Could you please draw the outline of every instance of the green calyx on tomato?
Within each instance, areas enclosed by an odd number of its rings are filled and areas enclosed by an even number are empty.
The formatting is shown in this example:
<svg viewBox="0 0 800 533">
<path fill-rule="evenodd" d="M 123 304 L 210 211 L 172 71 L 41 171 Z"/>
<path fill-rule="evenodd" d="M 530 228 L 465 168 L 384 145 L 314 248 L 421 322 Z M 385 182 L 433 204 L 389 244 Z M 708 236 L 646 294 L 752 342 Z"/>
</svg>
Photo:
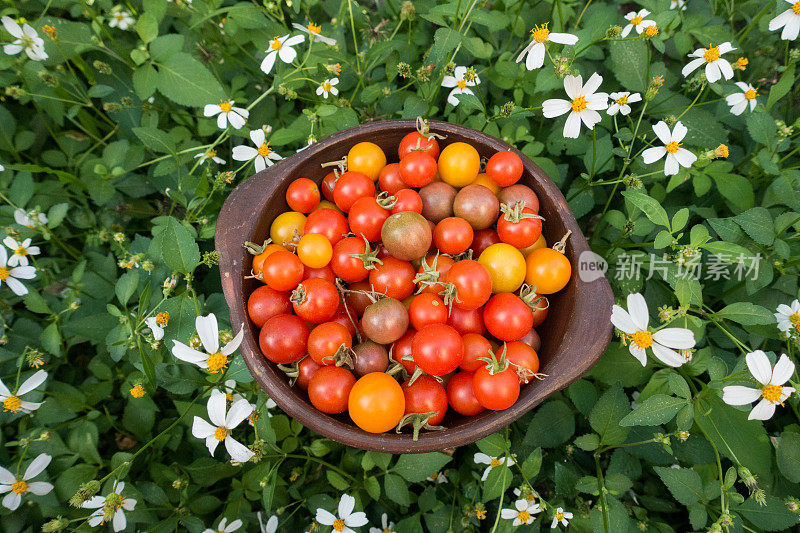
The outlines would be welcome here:
<svg viewBox="0 0 800 533">
<path fill-rule="evenodd" d="M 525 201 L 518 201 L 513 206 L 504 203 L 500 205 L 500 209 L 506 221 L 513 223 L 517 223 L 526 218 L 545 220 L 543 216 L 529 212 L 524 212 L 525 206 Z"/>
<path fill-rule="evenodd" d="M 437 263 L 440 255 L 438 252 L 432 259 L 430 265 L 427 260 L 422 261 L 421 267 L 423 272 L 418 272 L 415 276 L 413 280 L 414 283 L 419 285 L 418 293 L 423 291 L 421 290 L 427 287 L 432 287 L 439 284 L 442 273 L 437 268 Z"/>
<path fill-rule="evenodd" d="M 384 191 L 382 191 L 377 195 L 376 199 L 376 203 L 381 207 L 388 210 L 392 208 L 397 202 L 397 197 L 392 195 Z"/>
<path fill-rule="evenodd" d="M 379 249 L 377 247 L 373 250 L 370 246 L 369 241 L 362 235 L 365 242 L 365 251 L 360 254 L 348 254 L 349 257 L 361 260 L 366 270 L 371 270 L 376 268 L 375 264 L 382 265 L 383 261 L 378 256 Z"/>
<path fill-rule="evenodd" d="M 490 349 L 487 357 L 481 357 L 477 359 L 486 362 L 486 368 L 490 375 L 495 375 L 505 371 L 509 368 L 510 364 L 506 357 L 507 347 L 506 343 L 504 343 L 498 359 L 497 355 Z"/>
<path fill-rule="evenodd" d="M 272 243 L 272 239 L 267 238 L 261 246 L 257 244 L 249 241 L 245 241 L 244 247 L 250 254 L 254 255 L 258 255 L 264 252 L 265 248 Z"/>
<path fill-rule="evenodd" d="M 413 435 L 413 440 L 417 442 L 421 428 L 422 429 L 429 430 L 442 430 L 446 429 L 445 426 L 435 425 L 431 425 L 429 421 L 439 415 L 439 411 L 434 412 L 420 413 L 408 413 L 401 419 L 396 428 L 396 433 L 400 434 L 403 427 L 407 425 L 412 425 Z"/>
<path fill-rule="evenodd" d="M 536 286 L 532 286 L 524 283 L 520 289 L 519 297 L 531 310 L 538 309 L 549 309 L 549 300 L 544 296 L 538 295 L 536 291 Z M 546 306 L 543 308 L 538 307 L 538 304 L 542 301 L 546 302 Z"/>
</svg>

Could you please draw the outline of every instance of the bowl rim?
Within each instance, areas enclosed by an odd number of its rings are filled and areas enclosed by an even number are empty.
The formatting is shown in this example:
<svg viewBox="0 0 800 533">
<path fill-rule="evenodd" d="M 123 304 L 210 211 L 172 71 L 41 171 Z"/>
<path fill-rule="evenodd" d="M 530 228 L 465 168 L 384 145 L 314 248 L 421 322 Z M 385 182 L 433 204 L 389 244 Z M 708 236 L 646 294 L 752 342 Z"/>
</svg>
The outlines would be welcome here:
<svg viewBox="0 0 800 533">
<path fill-rule="evenodd" d="M 605 276 L 586 283 L 576 275 L 578 269 L 574 267 L 571 282 L 577 284 L 573 309 L 584 308 L 594 309 L 593 317 L 569 315 L 562 340 L 554 357 L 575 349 L 586 355 L 575 364 L 569 376 L 562 375 L 552 376 L 542 382 L 542 390 L 532 397 L 518 400 L 511 408 L 483 415 L 480 426 L 469 422 L 441 431 L 423 432 L 415 442 L 410 434 L 389 432 L 377 434 L 364 432 L 356 426 L 320 412 L 291 392 L 285 377 L 264 358 L 258 345 L 258 331 L 249 319 L 243 294 L 243 278 L 248 253 L 240 243 L 251 240 L 271 194 L 306 160 L 353 138 L 371 134 L 415 130 L 415 120 L 397 119 L 366 123 L 334 133 L 300 152 L 284 159 L 244 180 L 228 196 L 218 217 L 215 233 L 216 248 L 220 253 L 219 263 L 223 292 L 229 307 L 232 326 L 244 325 L 245 333 L 240 349 L 247 368 L 264 391 L 291 417 L 324 436 L 346 445 L 367 450 L 392 453 L 419 453 L 441 451 L 472 443 L 507 426 L 551 395 L 581 378 L 598 360 L 611 340 L 610 312 L 615 299 Z M 558 216 L 566 228 L 572 231 L 568 246 L 574 259 L 591 250 L 561 191 L 542 169 L 517 149 L 501 140 L 465 126 L 438 121 L 428 121 L 433 132 L 464 137 L 495 151 L 509 150 L 521 156 L 525 170 L 553 203 Z M 252 201 L 254 197 L 262 197 L 262 213 L 243 217 L 239 202 Z M 607 324 L 606 329 L 597 325 Z"/>
</svg>

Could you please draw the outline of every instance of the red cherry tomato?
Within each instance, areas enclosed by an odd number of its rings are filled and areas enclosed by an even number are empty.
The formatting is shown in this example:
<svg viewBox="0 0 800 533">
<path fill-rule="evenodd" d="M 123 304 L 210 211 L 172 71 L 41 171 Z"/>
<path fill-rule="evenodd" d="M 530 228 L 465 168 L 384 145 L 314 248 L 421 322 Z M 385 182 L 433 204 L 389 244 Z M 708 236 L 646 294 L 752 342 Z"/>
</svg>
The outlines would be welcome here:
<svg viewBox="0 0 800 533">
<path fill-rule="evenodd" d="M 337 178 L 336 174 L 334 172 L 330 172 L 324 177 L 320 188 L 325 199 L 332 202 L 334 201 L 334 196 L 333 194 Z"/>
<path fill-rule="evenodd" d="M 464 354 L 460 364 L 460 368 L 469 372 L 473 372 L 482 366 L 486 366 L 487 362 L 479 360 L 479 358 L 490 357 L 492 347 L 489 341 L 481 335 L 472 333 L 467 333 L 461 338 L 464 346 Z"/>
<path fill-rule="evenodd" d="M 323 208 L 312 212 L 308 216 L 304 230 L 304 234 L 311 234 L 313 233 L 325 235 L 334 247 L 349 231 L 349 227 L 347 223 L 347 219 L 342 214 L 335 210 L 330 208 Z"/>
<path fill-rule="evenodd" d="M 420 375 L 411 385 L 407 380 L 402 386 L 403 393 L 405 397 L 405 414 L 416 413 L 438 413 L 434 415 L 431 415 L 427 422 L 431 425 L 438 425 L 443 419 L 446 413 L 448 402 L 448 398 L 445 388 L 434 378 L 430 376 Z"/>
<path fill-rule="evenodd" d="M 409 328 L 403 336 L 393 343 L 390 355 L 391 360 L 401 363 L 409 375 L 413 374 L 416 368 L 416 363 L 412 360 L 403 359 L 410 355 L 413 359 L 413 352 L 412 347 L 413 343 L 413 339 L 417 332 L 414 328 Z"/>
<path fill-rule="evenodd" d="M 303 390 L 307 391 L 310 380 L 313 375 L 318 369 L 323 368 L 310 357 L 305 357 L 298 362 L 298 375 L 295 383 Z"/>
<path fill-rule="evenodd" d="M 481 253 L 487 248 L 492 245 L 502 242 L 495 229 L 489 228 L 486 229 L 478 230 L 474 232 L 472 244 L 470 247 L 473 252 L 473 257 L 480 257 Z"/>
<path fill-rule="evenodd" d="M 264 282 L 272 289 L 278 291 L 289 291 L 293 289 L 302 281 L 304 272 L 304 266 L 298 257 L 293 253 L 286 251 L 277 251 L 266 258 L 264 262 L 262 274 Z"/>
<path fill-rule="evenodd" d="M 400 175 L 404 183 L 411 187 L 422 187 L 432 182 L 436 175 L 438 169 L 436 160 L 427 153 L 419 151 L 413 151 L 400 160 L 399 167 Z"/>
<path fill-rule="evenodd" d="M 451 326 L 458 331 L 460 335 L 465 335 L 469 333 L 473 333 L 481 335 L 485 332 L 485 326 L 483 318 L 483 307 L 467 310 L 453 306 L 448 317 L 447 324 Z"/>
<path fill-rule="evenodd" d="M 417 213 L 421 213 L 423 208 L 422 200 L 419 194 L 412 189 L 404 188 L 394 193 L 395 202 L 390 209 L 390 213 L 393 214 L 404 211 L 412 211 Z"/>
<path fill-rule="evenodd" d="M 260 328 L 271 317 L 281 314 L 288 314 L 292 312 L 292 306 L 290 302 L 288 293 L 276 291 L 265 285 L 259 287 L 252 293 L 248 299 L 248 314 L 256 326 Z"/>
<path fill-rule="evenodd" d="M 375 269 L 370 270 L 369 276 L 369 280 L 375 291 L 381 293 L 398 300 L 403 300 L 413 293 L 415 285 L 413 281 L 416 273 L 411 263 L 397 259 L 393 257 L 388 257 L 383 260 L 383 264 L 376 265 Z"/>
<path fill-rule="evenodd" d="M 449 217 L 440 221 L 435 227 L 433 234 L 433 244 L 443 253 L 454 255 L 460 254 L 468 249 L 472 243 L 474 232 L 470 224 L 464 219 L 457 217 Z"/>
<path fill-rule="evenodd" d="M 420 330 L 425 326 L 431 324 L 445 324 L 448 316 L 448 311 L 441 298 L 434 294 L 426 293 L 422 293 L 413 298 L 409 306 L 409 316 L 411 323 L 415 329 Z"/>
<path fill-rule="evenodd" d="M 539 361 L 538 356 L 534 348 L 520 341 L 511 342 L 506 345 L 506 358 L 510 364 L 514 367 L 521 384 L 527 384 L 534 376 L 538 372 L 539 366 Z"/>
<path fill-rule="evenodd" d="M 534 306 L 532 310 L 534 319 L 533 322 L 533 327 L 537 327 L 543 323 L 547 316 L 549 307 L 549 302 L 546 297 L 542 297 Z"/>
<path fill-rule="evenodd" d="M 454 264 L 446 274 L 445 281 L 454 285 L 456 289 L 457 297 L 453 305 L 462 309 L 475 309 L 484 305 L 491 298 L 492 284 L 490 274 L 483 265 L 473 260 L 464 260 Z"/>
<path fill-rule="evenodd" d="M 351 372 L 340 366 L 324 366 L 316 371 L 309 381 L 308 394 L 312 405 L 322 412 L 329 414 L 338 414 L 347 410 L 350 392 L 357 380 Z"/>
<path fill-rule="evenodd" d="M 529 218 L 521 218 L 517 222 L 513 222 L 508 219 L 506 214 L 501 214 L 497 222 L 497 232 L 502 242 L 509 244 L 519 249 L 523 249 L 533 245 L 538 239 L 541 234 L 542 228 L 542 219 L 537 217 Z M 525 208 L 521 211 L 525 214 L 535 215 L 534 211 L 529 208 Z"/>
<path fill-rule="evenodd" d="M 392 163 L 386 165 L 381 171 L 378 178 L 378 182 L 381 190 L 384 191 L 390 195 L 394 195 L 398 191 L 407 187 L 400 176 L 398 163 Z"/>
<path fill-rule="evenodd" d="M 521 178 L 523 171 L 523 163 L 520 157 L 512 151 L 501 151 L 494 154 L 488 161 L 486 167 L 486 173 L 488 177 L 492 182 L 501 187 L 507 187 L 513 185 Z"/>
<path fill-rule="evenodd" d="M 518 398 L 520 391 L 520 383 L 514 367 L 511 364 L 506 369 L 492 374 L 487 366 L 480 367 L 474 374 L 473 379 L 473 391 L 477 399 L 483 407 L 492 410 L 501 410 L 506 409 L 514 404 Z"/>
<path fill-rule="evenodd" d="M 533 313 L 526 303 L 517 295 L 510 293 L 500 293 L 493 296 L 484 307 L 483 318 L 488 332 L 497 339 L 506 342 L 519 340 L 528 333 L 533 326 L 534 317 Z"/>
<path fill-rule="evenodd" d="M 356 335 L 356 327 L 354 323 L 358 321 L 357 315 L 355 313 L 351 308 L 349 316 L 342 302 L 335 314 L 328 322 L 336 322 L 346 327 L 350 334 L 352 336 Z"/>
<path fill-rule="evenodd" d="M 425 257 L 424 261 L 431 273 L 425 276 L 431 283 L 418 282 L 418 286 L 423 293 L 440 294 L 446 287 L 441 283 L 445 281 L 446 274 L 455 262 L 450 256 L 435 254 L 430 254 Z M 417 272 L 421 274 L 425 271 L 424 266 L 421 264 Z"/>
<path fill-rule="evenodd" d="M 275 316 L 267 320 L 261 329 L 259 336 L 259 345 L 264 356 L 272 362 L 280 364 L 287 364 L 297 361 L 305 355 L 309 333 L 309 329 L 303 320 L 294 315 L 284 314 Z"/>
<path fill-rule="evenodd" d="M 354 203 L 361 198 L 375 196 L 375 187 L 373 181 L 366 175 L 360 172 L 353 171 L 343 173 L 336 182 L 334 190 L 334 201 L 339 208 L 347 214 Z"/>
<path fill-rule="evenodd" d="M 414 151 L 421 151 L 426 153 L 431 156 L 435 161 L 438 157 L 440 152 L 437 140 L 433 136 L 427 137 L 415 131 L 404 136 L 399 145 L 398 152 L 399 159 L 401 160 Z"/>
<path fill-rule="evenodd" d="M 336 276 L 331 267 L 329 263 L 323 267 L 319 268 L 311 268 L 306 266 L 304 270 L 304 279 L 310 279 L 314 278 L 323 279 L 335 284 Z"/>
<path fill-rule="evenodd" d="M 368 241 L 373 242 L 379 241 L 381 237 L 381 231 L 384 221 L 389 217 L 390 213 L 378 204 L 375 198 L 371 197 L 360 198 L 351 206 L 348 216 L 348 222 L 351 230 L 358 237 L 364 236 Z"/>
<path fill-rule="evenodd" d="M 320 192 L 315 182 L 306 178 L 299 178 L 290 183 L 286 193 L 286 200 L 291 210 L 303 213 L 310 213 L 317 207 L 320 201 Z"/>
<path fill-rule="evenodd" d="M 454 371 L 460 364 L 463 354 L 463 344 L 460 336 L 456 330 L 444 324 L 431 324 L 418 331 L 412 340 L 412 352 L 415 363 L 426 373 L 431 375 L 442 376 Z"/>
<path fill-rule="evenodd" d="M 368 280 L 364 279 L 364 280 L 353 283 L 349 285 L 349 290 L 345 295 L 345 300 L 351 313 L 356 313 L 359 317 L 363 315 L 367 307 L 373 302 L 363 291 L 371 291 L 372 289 Z"/>
<path fill-rule="evenodd" d="M 358 257 L 353 257 L 353 255 L 360 255 L 365 253 L 367 245 L 361 237 L 346 237 L 337 243 L 333 249 L 333 254 L 330 265 L 336 275 L 343 280 L 347 282 L 356 282 L 366 279 L 370 271 L 365 268 L 363 260 Z"/>
<path fill-rule="evenodd" d="M 448 401 L 453 410 L 462 415 L 469 416 L 477 415 L 485 409 L 476 398 L 473 389 L 473 373 L 469 372 L 459 372 L 450 379 L 447 385 L 447 391 Z"/>
<path fill-rule="evenodd" d="M 324 366 L 333 365 L 335 362 L 334 356 L 341 346 L 352 347 L 352 336 L 345 326 L 336 322 L 325 322 L 312 329 L 309 335 L 307 350 L 312 359 L 319 364 Z"/>
<path fill-rule="evenodd" d="M 301 282 L 293 292 L 291 297 L 294 313 L 305 321 L 313 323 L 320 323 L 328 321 L 336 312 L 339 306 L 339 294 L 333 282 L 318 278 L 311 278 Z"/>
</svg>

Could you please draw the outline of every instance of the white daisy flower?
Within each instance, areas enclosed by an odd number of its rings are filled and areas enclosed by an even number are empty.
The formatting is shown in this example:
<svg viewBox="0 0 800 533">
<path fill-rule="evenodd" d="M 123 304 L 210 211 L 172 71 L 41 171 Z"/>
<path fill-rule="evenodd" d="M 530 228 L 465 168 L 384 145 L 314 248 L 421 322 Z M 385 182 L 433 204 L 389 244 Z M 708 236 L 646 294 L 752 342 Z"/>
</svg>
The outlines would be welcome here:
<svg viewBox="0 0 800 533">
<path fill-rule="evenodd" d="M 8 256 L 5 247 L 0 247 L 0 286 L 4 281 L 14 293 L 19 296 L 23 296 L 28 293 L 28 290 L 19 279 L 33 279 L 37 270 L 32 266 L 17 266 L 9 269 L 8 260 Z"/>
<path fill-rule="evenodd" d="M 255 159 L 254 164 L 256 172 L 259 172 L 274 164 L 274 161 L 282 160 L 282 157 L 272 150 L 266 140 L 265 132 L 262 129 L 250 130 L 250 138 L 257 148 L 245 145 L 240 145 L 233 148 L 232 153 L 233 159 L 237 161 L 247 161 Z"/>
<path fill-rule="evenodd" d="M 317 142 L 317 140 L 313 135 L 308 137 L 307 141 L 307 145 L 304 146 L 296 150 L 298 153 L 306 149 L 312 145 L 313 144 Z"/>
<path fill-rule="evenodd" d="M 210 160 L 218 164 L 224 164 L 227 162 L 221 158 L 217 156 L 217 152 L 214 148 L 210 148 L 204 152 L 199 153 L 194 156 L 194 158 L 201 158 L 200 164 L 204 163 L 209 160 Z"/>
<path fill-rule="evenodd" d="M 436 472 L 428 476 L 427 480 L 431 482 L 434 482 L 438 484 L 446 483 L 448 482 L 448 478 L 447 477 L 444 473 L 440 471 L 441 472 Z"/>
<path fill-rule="evenodd" d="M 32 239 L 28 238 L 21 242 L 21 243 L 10 236 L 8 236 L 2 241 L 13 253 L 8 259 L 7 265 L 10 267 L 21 266 L 26 266 L 29 264 L 28 255 L 40 255 L 40 250 L 38 246 L 31 246 Z"/>
<path fill-rule="evenodd" d="M 114 488 L 112 493 L 106 496 L 95 496 L 81 505 L 82 508 L 91 509 L 96 509 L 89 518 L 88 523 L 90 527 L 96 527 L 105 524 L 109 519 L 105 514 L 105 507 L 110 499 L 113 507 L 113 514 L 110 518 L 114 532 L 125 530 L 127 526 L 127 520 L 124 511 L 133 511 L 137 502 L 135 499 L 122 497 L 121 494 L 125 486 L 124 482 L 115 482 Z"/>
<path fill-rule="evenodd" d="M 327 45 L 332 46 L 336 45 L 336 40 L 325 36 L 321 35 L 321 26 L 311 22 L 307 26 L 303 26 L 297 23 L 293 23 L 292 26 L 296 29 L 309 35 L 311 42 L 316 41 L 320 41 Z"/>
<path fill-rule="evenodd" d="M 541 26 L 536 26 L 531 30 L 532 40 L 518 56 L 515 62 L 520 63 L 524 57 L 526 58 L 525 65 L 528 70 L 532 70 L 537 69 L 543 66 L 546 50 L 545 42 L 552 42 L 567 45 L 575 45 L 578 41 L 578 37 L 572 34 L 566 33 L 551 33 L 547 27 L 549 23 L 546 23 Z"/>
<path fill-rule="evenodd" d="M 5 468 L 0 467 L 0 493 L 9 493 L 2 499 L 2 506 L 12 511 L 16 510 L 20 505 L 23 495 L 30 493 L 39 496 L 45 495 L 49 493 L 53 490 L 53 484 L 46 482 L 30 482 L 31 479 L 37 476 L 44 471 L 51 461 L 52 457 L 47 454 L 39 454 L 30 464 L 25 471 L 22 477 L 18 477 Z"/>
<path fill-rule="evenodd" d="M 678 7 L 681 11 L 685 11 L 687 8 L 686 4 L 688 0 L 671 0 L 670 6 L 669 9 L 674 10 Z"/>
<path fill-rule="evenodd" d="M 644 19 L 651 13 L 646 9 L 642 9 L 638 12 L 632 11 L 626 14 L 624 18 L 630 22 L 623 29 L 621 33 L 621 38 L 626 38 L 634 28 L 638 34 L 641 35 L 645 28 L 656 24 L 654 20 Z"/>
<path fill-rule="evenodd" d="M 692 72 L 704 64 L 706 78 L 711 84 L 717 81 L 722 77 L 727 80 L 733 78 L 733 69 L 729 62 L 720 56 L 736 49 L 732 46 L 730 42 L 725 42 L 715 47 L 699 48 L 687 56 L 696 58 L 683 67 L 682 74 L 686 77 Z"/>
<path fill-rule="evenodd" d="M 26 414 L 38 409 L 42 404 L 42 402 L 36 403 L 23 400 L 20 397 L 39 387 L 46 379 L 48 375 L 45 371 L 39 370 L 25 380 L 13 394 L 4 383 L 0 379 L 0 399 L 3 405 L 3 411 L 14 413 L 20 412 Z"/>
<path fill-rule="evenodd" d="M 792 6 L 781 13 L 781 14 L 770 20 L 768 27 L 770 31 L 775 31 L 782 28 L 781 39 L 786 40 L 795 40 L 800 32 L 800 3 L 796 0 L 785 0 Z"/>
<path fill-rule="evenodd" d="M 259 523 L 260 533 L 277 533 L 278 519 L 277 515 L 272 515 L 267 521 L 266 523 L 263 522 L 260 510 L 257 514 L 257 518 Z"/>
<path fill-rule="evenodd" d="M 242 520 L 238 519 L 234 520 L 229 524 L 227 524 L 227 518 L 223 517 L 220 521 L 216 529 L 208 528 L 203 531 L 203 533 L 232 533 L 240 529 L 243 524 Z M 260 512 L 259 515 L 260 518 Z"/>
<path fill-rule="evenodd" d="M 321 84 L 317 87 L 316 92 L 317 96 L 322 95 L 326 100 L 328 97 L 330 93 L 335 96 L 338 95 L 338 89 L 334 86 L 338 84 L 339 80 L 338 78 L 334 78 L 330 79 L 327 79 Z"/>
<path fill-rule="evenodd" d="M 515 463 L 514 459 L 509 456 L 502 458 L 487 456 L 489 455 L 479 452 L 474 454 L 474 462 L 478 464 L 484 464 L 488 465 L 482 475 L 481 480 L 485 481 L 492 469 L 505 463 L 509 467 L 514 465 Z"/>
<path fill-rule="evenodd" d="M 44 41 L 31 26 L 26 23 L 21 27 L 16 21 L 7 16 L 3 16 L 1 20 L 4 27 L 9 34 L 16 39 L 10 44 L 3 45 L 3 52 L 9 55 L 15 55 L 24 50 L 28 57 L 32 60 L 37 61 L 41 61 L 48 58 L 48 54 L 44 51 Z"/>
<path fill-rule="evenodd" d="M 315 519 L 317 523 L 324 525 L 332 526 L 334 531 L 338 533 L 356 533 L 351 527 L 360 527 L 368 524 L 368 520 L 364 512 L 353 512 L 355 505 L 355 498 L 347 494 L 343 494 L 338 505 L 338 516 L 322 508 L 317 509 Z"/>
<path fill-rule="evenodd" d="M 755 388 L 743 386 L 727 386 L 723 388 L 723 401 L 731 406 L 750 404 L 757 399 L 762 398 L 751 411 L 748 417 L 749 420 L 767 420 L 773 416 L 777 404 L 782 404 L 794 392 L 795 388 L 781 386 L 790 379 L 794 372 L 796 365 L 783 353 L 773 368 L 766 354 L 759 349 L 746 355 L 746 363 L 750 372 L 761 387 Z"/>
<path fill-rule="evenodd" d="M 536 501 L 537 495 L 532 489 L 528 489 L 524 492 L 519 488 L 515 488 L 512 493 L 519 499 L 524 499 L 530 502 Z"/>
<path fill-rule="evenodd" d="M 383 513 L 381 519 L 382 528 L 372 527 L 370 528 L 369 533 L 395 533 L 395 526 L 394 522 L 388 521 L 388 517 L 387 513 Z"/>
<path fill-rule="evenodd" d="M 774 314 L 778 323 L 777 326 L 780 331 L 784 332 L 788 332 L 793 329 L 797 329 L 800 322 L 800 302 L 796 298 L 790 305 L 780 304 Z"/>
<path fill-rule="evenodd" d="M 1 163 L 0 165 L 0 172 L 4 171 L 5 169 L 5 168 Z"/>
<path fill-rule="evenodd" d="M 742 91 L 726 96 L 726 101 L 730 108 L 730 112 L 735 115 L 741 115 L 749 105 L 751 111 L 753 111 L 757 104 L 757 91 L 752 85 L 742 82 L 736 82 L 735 85 Z"/>
<path fill-rule="evenodd" d="M 134 20 L 128 12 L 124 11 L 117 11 L 111 15 L 111 19 L 108 24 L 112 29 L 117 27 L 122 30 L 127 30 L 134 22 Z"/>
<path fill-rule="evenodd" d="M 33 229 L 35 228 L 37 224 L 46 225 L 48 221 L 47 217 L 44 213 L 40 213 L 36 210 L 26 211 L 21 208 L 19 208 L 14 211 L 15 222 L 20 225 Z"/>
<path fill-rule="evenodd" d="M 235 428 L 251 414 L 252 406 L 248 401 L 243 399 L 232 403 L 230 410 L 226 412 L 226 395 L 217 389 L 213 389 L 207 403 L 207 410 L 211 424 L 201 417 L 195 416 L 193 420 L 192 433 L 196 438 L 205 439 L 207 448 L 213 456 L 218 445 L 224 441 L 226 449 L 234 461 L 241 463 L 249 461 L 254 454 L 251 450 L 230 436 L 231 431 Z"/>
<path fill-rule="evenodd" d="M 212 373 L 217 373 L 226 368 L 229 362 L 228 357 L 239 348 L 243 338 L 243 324 L 237 335 L 220 350 L 219 343 L 219 335 L 217 319 L 211 312 L 208 316 L 197 316 L 196 321 L 196 330 L 205 352 L 194 349 L 178 341 L 174 341 L 172 352 L 175 357 L 181 360 L 192 363 Z"/>
<path fill-rule="evenodd" d="M 679 120 L 675 125 L 671 133 L 665 121 L 661 121 L 652 127 L 658 138 L 665 145 L 661 147 L 652 147 L 643 151 L 642 156 L 645 164 L 650 164 L 666 156 L 665 163 L 664 172 L 666 176 L 677 174 L 681 166 L 688 168 L 697 160 L 697 156 L 688 150 L 681 147 L 681 141 L 689 131 Z"/>
<path fill-rule="evenodd" d="M 677 367 L 688 361 L 674 350 L 690 349 L 695 346 L 694 334 L 691 330 L 683 328 L 664 328 L 652 333 L 648 327 L 650 317 L 647 305 L 643 296 L 638 293 L 628 294 L 627 301 L 628 311 L 615 304 L 612 309 L 611 321 L 614 326 L 625 334 L 630 342 L 629 351 L 644 367 L 646 363 L 646 349 L 651 348 L 655 357 L 668 366 Z"/>
<path fill-rule="evenodd" d="M 204 106 L 204 116 L 207 117 L 217 116 L 217 124 L 220 129 L 226 129 L 228 122 L 235 129 L 239 129 L 244 126 L 249 115 L 249 110 L 242 108 L 233 106 L 234 100 L 221 100 L 219 104 L 208 104 Z"/>
<path fill-rule="evenodd" d="M 443 87 L 452 89 L 447 98 L 448 103 L 456 107 L 459 103 L 458 94 L 475 94 L 469 87 L 473 87 L 481 83 L 478 76 L 471 71 L 468 72 L 468 68 L 464 66 L 457 66 L 452 76 L 448 75 L 443 77 L 442 86 Z"/>
<path fill-rule="evenodd" d="M 276 37 L 269 42 L 269 48 L 265 51 L 266 55 L 260 66 L 261 70 L 266 74 L 270 73 L 278 57 L 285 63 L 291 63 L 297 57 L 297 53 L 293 47 L 301 43 L 305 40 L 305 36 L 301 35 L 289 36 L 288 34 L 281 37 Z"/>
<path fill-rule="evenodd" d="M 539 504 L 531 502 L 526 499 L 518 499 L 515 503 L 513 508 L 506 508 L 501 510 L 501 517 L 504 519 L 509 519 L 513 520 L 512 525 L 515 527 L 522 525 L 529 525 L 533 523 L 535 519 L 533 515 L 542 512 Z"/>
<path fill-rule="evenodd" d="M 548 99 L 543 102 L 543 114 L 545 118 L 554 118 L 569 112 L 563 131 L 563 136 L 567 138 L 577 138 L 580 131 L 581 120 L 590 131 L 602 118 L 597 111 L 607 109 L 608 105 L 608 94 L 603 92 L 597 92 L 603 79 L 599 74 L 594 73 L 584 85 L 581 75 L 573 76 L 569 75 L 564 78 L 564 88 L 570 100 L 558 99 Z"/>
<path fill-rule="evenodd" d="M 154 340 L 159 341 L 164 337 L 164 329 L 168 324 L 170 316 L 168 312 L 161 312 L 154 316 L 149 317 L 145 319 L 145 323 L 149 328 L 153 336 Z"/>
<path fill-rule="evenodd" d="M 610 93 L 609 97 L 611 101 L 611 103 L 607 110 L 607 114 L 612 116 L 619 113 L 625 117 L 631 113 L 630 103 L 638 102 L 642 100 L 640 93 L 631 93 L 627 91 L 619 92 Z"/>
<path fill-rule="evenodd" d="M 570 512 L 566 512 L 559 506 L 556 510 L 551 527 L 551 529 L 556 528 L 560 522 L 562 526 L 566 527 L 568 524 L 568 520 L 573 518 L 573 514 Z"/>
</svg>

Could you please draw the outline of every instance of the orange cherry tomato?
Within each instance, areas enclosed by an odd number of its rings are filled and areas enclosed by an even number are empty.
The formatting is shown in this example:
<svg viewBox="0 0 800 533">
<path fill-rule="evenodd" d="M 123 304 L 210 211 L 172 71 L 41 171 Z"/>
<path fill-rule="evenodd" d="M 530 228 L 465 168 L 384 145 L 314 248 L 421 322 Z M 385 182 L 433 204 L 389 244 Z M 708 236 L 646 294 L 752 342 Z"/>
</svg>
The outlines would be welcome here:
<svg viewBox="0 0 800 533">
<path fill-rule="evenodd" d="M 361 377 L 351 389 L 348 402 L 348 408 L 351 419 L 363 430 L 372 433 L 381 433 L 395 428 L 404 415 L 405 409 L 405 398 L 402 388 L 398 382 L 386 373 L 374 372 Z"/>
<path fill-rule="evenodd" d="M 329 264 L 332 257 L 333 249 L 331 244 L 327 237 L 321 234 L 314 233 L 310 233 L 303 236 L 300 240 L 297 246 L 297 255 L 305 266 L 316 269 L 324 267 Z"/>
<path fill-rule="evenodd" d="M 455 142 L 445 147 L 440 154 L 438 161 L 438 165 L 439 175 L 442 181 L 454 187 L 460 188 L 470 184 L 476 180 L 480 169 L 480 157 L 476 149 L 467 143 L 461 142 Z"/>
<path fill-rule="evenodd" d="M 386 165 L 387 161 L 383 150 L 377 145 L 371 142 L 361 142 L 353 146 L 348 153 L 347 158 L 347 170 L 360 172 L 368 176 L 373 182 L 377 180 L 381 171 Z"/>
<path fill-rule="evenodd" d="M 564 254 L 550 248 L 541 248 L 532 252 L 526 259 L 527 270 L 525 282 L 536 287 L 537 294 L 552 294 L 564 288 L 569 281 L 571 274 L 571 264 Z"/>
</svg>

